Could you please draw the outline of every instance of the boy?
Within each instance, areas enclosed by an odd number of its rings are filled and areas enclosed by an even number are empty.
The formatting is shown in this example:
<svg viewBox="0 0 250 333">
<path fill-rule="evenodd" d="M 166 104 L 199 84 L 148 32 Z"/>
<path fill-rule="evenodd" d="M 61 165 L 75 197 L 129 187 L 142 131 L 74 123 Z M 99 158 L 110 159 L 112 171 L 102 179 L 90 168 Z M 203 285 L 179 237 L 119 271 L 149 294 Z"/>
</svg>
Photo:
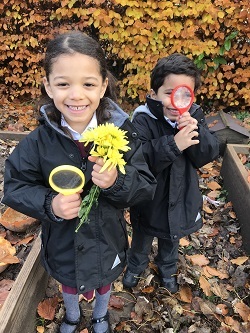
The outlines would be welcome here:
<svg viewBox="0 0 250 333">
<path fill-rule="evenodd" d="M 158 253 L 155 259 L 159 271 L 161 286 L 166 288 L 173 293 L 178 292 L 177 275 L 178 251 L 179 239 L 198 230 L 202 225 L 201 211 L 202 207 L 202 197 L 199 190 L 197 173 L 196 169 L 215 159 L 219 154 L 219 143 L 216 137 L 208 129 L 201 107 L 193 103 L 188 111 L 180 116 L 178 111 L 172 106 L 170 95 L 174 88 L 179 85 L 188 85 L 195 93 L 201 84 L 200 74 L 192 60 L 181 54 L 175 53 L 158 61 L 151 75 L 151 86 L 150 95 L 146 99 L 146 104 L 137 108 L 134 113 L 132 121 L 139 133 L 143 146 L 143 152 L 151 171 L 157 179 L 157 188 L 153 201 L 140 204 L 130 209 L 130 217 L 133 229 L 133 236 L 127 268 L 123 277 L 123 283 L 125 287 L 133 287 L 137 285 L 140 275 L 148 265 L 153 238 L 158 237 Z"/>
</svg>

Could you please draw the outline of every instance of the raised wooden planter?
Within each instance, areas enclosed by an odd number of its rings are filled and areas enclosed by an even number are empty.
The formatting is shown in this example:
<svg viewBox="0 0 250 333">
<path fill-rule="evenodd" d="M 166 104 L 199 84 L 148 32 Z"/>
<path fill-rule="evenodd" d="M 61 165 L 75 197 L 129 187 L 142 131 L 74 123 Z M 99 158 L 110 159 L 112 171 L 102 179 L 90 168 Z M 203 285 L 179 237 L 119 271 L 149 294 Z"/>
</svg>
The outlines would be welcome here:
<svg viewBox="0 0 250 333">
<path fill-rule="evenodd" d="M 245 167 L 240 160 L 237 154 L 239 153 L 246 154 L 250 154 L 250 145 L 237 144 L 237 145 L 232 144 L 228 144 L 224 156 L 221 170 L 221 174 L 223 178 L 224 187 L 228 192 L 228 196 L 230 201 L 232 201 L 233 207 L 241 226 L 241 233 L 243 242 L 243 246 L 248 255 L 250 253 L 250 185 L 247 180 L 248 176 L 248 173 Z"/>
<path fill-rule="evenodd" d="M 30 252 L 25 261 L 21 269 L 3 306 L 0 311 L 0 333 L 32 333 L 36 332 L 36 314 L 37 306 L 44 296 L 48 281 L 48 276 L 40 263 L 40 253 L 41 245 L 40 234 L 35 241 Z M 13 140 L 20 141 L 30 132 L 18 132 L 0 131 L 0 140 Z"/>
<path fill-rule="evenodd" d="M 0 333 L 19 333 L 23 332 L 28 333 L 32 333 L 36 332 L 36 314 L 37 306 L 43 297 L 48 283 L 48 276 L 40 263 L 40 255 L 41 241 L 39 236 L 35 241 L 33 246 L 16 280 L 0 312 Z"/>
</svg>

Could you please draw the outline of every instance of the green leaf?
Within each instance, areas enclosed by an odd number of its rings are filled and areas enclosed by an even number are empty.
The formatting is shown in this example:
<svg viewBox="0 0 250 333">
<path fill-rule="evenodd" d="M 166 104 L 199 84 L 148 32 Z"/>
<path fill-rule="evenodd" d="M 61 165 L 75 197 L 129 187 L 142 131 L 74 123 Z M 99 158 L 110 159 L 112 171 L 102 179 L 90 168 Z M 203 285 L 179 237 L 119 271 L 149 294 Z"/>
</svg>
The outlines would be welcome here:
<svg viewBox="0 0 250 333">
<path fill-rule="evenodd" d="M 224 46 L 225 50 L 229 51 L 231 48 L 231 40 L 226 40 L 224 44 Z"/>
<path fill-rule="evenodd" d="M 224 55 L 225 51 L 225 49 L 224 45 L 222 46 L 221 46 L 219 51 L 219 55 L 222 55 L 220 56 Z"/>
<path fill-rule="evenodd" d="M 238 31 L 236 31 L 232 32 L 228 37 L 227 35 L 226 40 L 231 40 L 235 38 L 238 34 Z"/>
<path fill-rule="evenodd" d="M 203 52 L 202 54 L 199 55 L 197 59 L 200 60 L 202 60 L 204 57 L 205 56 Z"/>
</svg>

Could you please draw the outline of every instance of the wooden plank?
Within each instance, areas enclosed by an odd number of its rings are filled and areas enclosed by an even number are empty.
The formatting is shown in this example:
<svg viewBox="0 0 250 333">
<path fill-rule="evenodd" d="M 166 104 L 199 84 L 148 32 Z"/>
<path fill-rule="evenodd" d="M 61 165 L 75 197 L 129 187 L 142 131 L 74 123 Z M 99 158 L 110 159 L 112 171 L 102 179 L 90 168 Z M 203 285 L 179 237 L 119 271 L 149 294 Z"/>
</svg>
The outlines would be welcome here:
<svg viewBox="0 0 250 333">
<path fill-rule="evenodd" d="M 0 139 L 3 140 L 11 140 L 20 141 L 30 133 L 30 132 L 26 131 L 28 132 L 23 132 L 7 131 L 0 131 Z"/>
<path fill-rule="evenodd" d="M 7 298 L 0 312 L 0 333 L 19 333 L 23 332 L 28 333 L 32 333 L 36 332 L 36 314 L 37 306 L 43 297 L 48 283 L 48 276 L 40 263 L 40 257 L 41 241 L 39 236 L 35 241 L 33 246 Z"/>
<path fill-rule="evenodd" d="M 221 173 L 223 180 L 224 187 L 228 192 L 228 196 L 230 201 L 232 201 L 234 210 L 240 223 L 241 227 L 240 233 L 241 233 L 243 242 L 243 246 L 248 255 L 250 252 L 250 185 L 247 180 L 248 174 L 247 170 L 238 157 L 237 153 L 249 154 L 250 149 L 250 145 L 238 145 L 228 144 L 225 153 L 222 164 Z"/>
</svg>

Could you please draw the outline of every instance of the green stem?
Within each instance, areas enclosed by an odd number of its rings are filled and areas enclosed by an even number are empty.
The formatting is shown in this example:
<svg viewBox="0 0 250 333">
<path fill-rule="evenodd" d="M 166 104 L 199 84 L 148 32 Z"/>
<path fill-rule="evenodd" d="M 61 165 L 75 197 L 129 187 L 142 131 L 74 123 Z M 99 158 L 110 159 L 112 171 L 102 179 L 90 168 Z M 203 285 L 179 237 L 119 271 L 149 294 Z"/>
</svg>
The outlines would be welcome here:
<svg viewBox="0 0 250 333">
<path fill-rule="evenodd" d="M 82 209 L 84 211 L 82 215 L 78 216 L 80 217 L 80 221 L 78 225 L 75 230 L 75 232 L 78 232 L 79 228 L 81 227 L 83 223 L 87 222 L 89 213 L 94 203 L 96 203 L 100 193 L 100 189 L 97 185 L 93 185 L 89 193 L 82 201 L 79 212 L 81 214 Z"/>
</svg>

